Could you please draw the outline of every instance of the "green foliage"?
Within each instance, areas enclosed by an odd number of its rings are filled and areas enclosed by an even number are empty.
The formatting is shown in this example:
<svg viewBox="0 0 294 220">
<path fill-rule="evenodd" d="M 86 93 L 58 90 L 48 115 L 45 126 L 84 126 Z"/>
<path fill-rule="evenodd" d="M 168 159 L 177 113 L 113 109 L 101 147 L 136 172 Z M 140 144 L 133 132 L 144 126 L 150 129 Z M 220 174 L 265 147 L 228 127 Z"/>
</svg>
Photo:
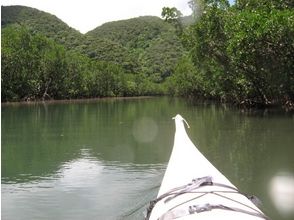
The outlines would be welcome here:
<svg viewBox="0 0 294 220">
<path fill-rule="evenodd" d="M 77 45 L 83 40 L 83 36 L 76 30 L 70 27 L 55 16 L 29 7 L 21 6 L 1 6 L 1 27 L 3 28 L 7 26 L 12 24 L 16 24 L 24 26 L 32 32 L 42 33 L 42 34 L 60 44 L 63 44 L 66 48 L 74 50 Z"/>
<path fill-rule="evenodd" d="M 294 7 L 294 2 L 291 0 L 237 0 L 236 3 L 236 8 L 242 10 L 247 10 L 254 11 L 257 9 L 261 9 L 266 11 L 270 11 L 274 9 L 280 10 L 287 9 L 293 9 Z"/>
<path fill-rule="evenodd" d="M 51 45 L 40 37 L 33 38 L 25 29 L 21 28 L 13 27 L 3 29 L 1 35 L 2 41 L 1 62 L 2 98 L 3 101 L 11 100 L 26 99 L 24 100 L 33 98 L 38 95 L 42 85 L 42 83 L 37 72 L 42 71 L 41 67 L 45 67 L 41 65 L 41 60 L 45 57 L 46 51 L 42 50 L 45 47 L 49 48 Z M 39 48 L 41 48 L 42 53 L 38 53 L 40 52 Z"/>
<path fill-rule="evenodd" d="M 174 64 L 180 59 L 183 48 L 178 37 L 175 33 L 176 31 L 173 25 L 165 22 L 157 17 L 146 16 L 142 17 L 125 20 L 106 23 L 87 33 L 86 37 L 94 42 L 103 41 L 110 41 L 115 43 L 116 47 L 105 46 L 105 53 L 101 52 L 96 54 L 107 54 L 108 58 L 106 61 L 112 61 L 118 59 L 118 63 L 122 64 L 125 69 L 128 73 L 143 73 L 154 82 L 161 82 L 173 72 Z M 103 48 L 103 44 L 98 43 L 89 50 L 91 51 Z"/>
<path fill-rule="evenodd" d="M 158 51 L 153 42 L 167 42 L 165 52 L 169 58 L 164 59 L 164 69 L 162 66 L 159 72 L 154 72 L 154 75 L 166 76 L 166 72 L 171 72 L 172 68 L 168 64 L 180 59 L 181 55 L 177 50 L 182 51 L 183 49 L 178 38 L 174 36 L 176 30 L 174 26 L 157 17 L 147 16 L 125 20 L 106 23 L 84 35 L 69 27 L 55 16 L 49 14 L 32 8 L 20 6 L 1 6 L 2 16 L 2 29 L 8 25 L 17 23 L 19 25 L 23 26 L 31 32 L 42 34 L 69 49 L 77 53 L 82 53 L 92 59 L 99 61 L 104 61 L 122 66 L 126 72 L 136 74 L 142 72 L 146 74 L 153 74 L 153 70 L 159 68 L 150 63 L 149 56 L 157 55 Z M 147 56 L 145 50 L 149 50 Z M 148 63 L 147 69 L 145 64 Z M 178 56 L 174 57 L 175 53 Z"/>
<path fill-rule="evenodd" d="M 198 14 L 198 20 L 184 31 L 183 38 L 183 42 L 189 50 L 193 62 L 197 70 L 196 75 L 201 73 L 202 87 L 204 96 L 212 97 L 223 100 L 229 100 L 240 103 L 257 104 L 261 104 L 265 105 L 284 102 L 293 102 L 294 98 L 293 93 L 293 72 L 294 62 L 293 58 L 294 48 L 293 34 L 294 36 L 294 17 L 293 4 L 289 1 L 259 1 L 251 0 L 237 1 L 235 6 L 229 7 L 228 2 L 224 0 L 209 0 L 200 2 L 198 1 L 191 1 L 190 3 Z M 190 94 L 188 89 L 186 95 Z"/>
<path fill-rule="evenodd" d="M 180 12 L 175 8 L 163 7 L 162 16 L 166 21 L 156 17 L 143 17 L 107 23 L 83 35 L 69 27 L 54 16 L 37 10 L 21 6 L 1 7 L 2 17 L 1 62 L 2 101 L 10 101 L 44 99 L 64 99 L 88 97 L 123 96 L 158 95 L 166 93 L 175 95 L 210 98 L 244 104 L 260 104 L 265 105 L 279 103 L 294 103 L 294 77 L 293 73 L 294 63 L 294 11 L 292 1 L 270 0 L 239 0 L 231 7 L 227 0 L 191 0 L 189 4 L 193 10 L 193 17 L 182 18 Z"/>
<path fill-rule="evenodd" d="M 135 72 L 136 68 L 138 65 L 136 60 L 125 47 L 118 43 L 110 40 L 98 37 L 96 38 L 89 36 L 87 36 L 83 42 L 83 44 L 77 47 L 76 50 L 83 54 L 87 55 L 90 58 L 97 61 L 102 61 L 109 62 L 113 64 L 117 64 L 123 66 L 126 72 Z"/>
<path fill-rule="evenodd" d="M 2 91 L 1 95 L 2 101 L 11 101 L 44 99 L 65 99 L 85 97 L 108 97 L 115 96 L 152 95 L 163 92 L 158 88 L 145 77 L 126 74 L 124 70 L 121 66 L 107 62 L 91 60 L 90 58 L 72 51 L 66 51 L 64 47 L 60 45 L 40 34 L 33 34 L 25 28 L 17 26 L 8 26 L 3 29 L 1 34 L 2 44 L 1 60 L 2 64 L 1 68 Z"/>
<path fill-rule="evenodd" d="M 225 98 L 224 94 L 233 83 L 231 77 L 230 65 L 228 57 L 226 53 L 226 47 L 227 37 L 224 31 L 225 20 L 226 16 L 226 2 L 222 1 L 217 1 L 215 2 L 209 1 L 202 10 L 203 10 L 202 16 L 197 21 L 197 22 L 187 28 L 183 35 L 184 43 L 190 50 L 192 60 L 198 72 L 202 73 L 205 84 L 203 94 L 208 97 L 213 98 Z"/>
<path fill-rule="evenodd" d="M 90 36 L 94 38 L 100 37 L 101 38 L 110 40 L 118 43 L 128 48 L 132 48 L 133 49 L 138 48 L 142 48 L 144 49 L 149 46 L 149 41 L 160 36 L 164 32 L 172 31 L 172 26 L 164 22 L 160 18 L 149 16 L 140 17 L 126 20 L 110 22 L 106 23 L 87 33 L 86 36 Z"/>
<path fill-rule="evenodd" d="M 169 93 L 176 95 L 185 96 L 197 97 L 201 97 L 205 94 L 201 93 L 204 91 L 203 77 L 199 71 L 198 73 L 190 58 L 186 56 L 184 56 L 176 66 L 174 75 L 169 79 L 168 84 L 168 89 Z"/>
<path fill-rule="evenodd" d="M 273 9 L 270 14 L 263 10 L 257 10 L 253 12 L 246 10 L 236 14 L 229 19 L 225 27 L 229 37 L 227 48 L 228 55 L 230 58 L 233 69 L 237 74 L 242 76 L 245 82 L 242 95 L 258 102 L 268 103 L 278 99 L 289 98 L 294 99 L 293 93 L 294 77 L 293 72 L 294 62 L 293 58 L 294 50 L 294 42 L 293 38 L 294 32 L 294 15 L 293 10 L 277 10 Z"/>
<path fill-rule="evenodd" d="M 172 22 L 182 16 L 182 13 L 174 7 L 171 8 L 167 7 L 163 7 L 161 15 L 165 20 L 165 21 Z"/>
<path fill-rule="evenodd" d="M 175 65 L 180 58 L 183 48 L 178 38 L 175 34 L 175 28 L 171 25 L 156 17 L 143 17 L 121 21 L 108 23 L 84 35 L 69 27 L 54 16 L 31 8 L 20 6 L 1 7 L 2 17 L 2 49 L 1 53 L 2 69 L 2 101 L 11 101 L 45 99 L 65 99 L 90 97 L 149 95 L 164 94 L 162 82 L 173 73 Z"/>
<path fill-rule="evenodd" d="M 149 76 L 153 82 L 160 83 L 164 81 L 165 79 L 173 74 L 175 66 L 184 52 L 183 48 L 176 35 L 172 33 L 168 33 L 169 36 L 164 36 L 164 38 L 157 38 L 151 42 L 149 47 L 144 51 L 143 51 L 141 57 L 140 55 L 139 63 L 141 63 L 142 68 L 142 72 Z"/>
<path fill-rule="evenodd" d="M 177 35 L 181 35 L 183 30 L 182 19 L 182 14 L 177 8 L 173 7 L 171 8 L 167 7 L 163 7 L 161 15 L 163 19 L 167 22 L 171 24 L 175 27 Z"/>
</svg>

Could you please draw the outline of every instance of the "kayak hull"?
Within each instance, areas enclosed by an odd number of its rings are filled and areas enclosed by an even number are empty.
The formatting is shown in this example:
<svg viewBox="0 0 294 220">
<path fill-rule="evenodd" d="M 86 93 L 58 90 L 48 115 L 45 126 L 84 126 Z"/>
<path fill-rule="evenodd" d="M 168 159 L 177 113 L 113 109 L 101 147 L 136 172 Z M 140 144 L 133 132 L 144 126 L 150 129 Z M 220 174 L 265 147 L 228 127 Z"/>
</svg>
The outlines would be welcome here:
<svg viewBox="0 0 294 220">
<path fill-rule="evenodd" d="M 221 219 L 231 219 L 246 220 L 267 219 L 259 209 L 249 200 L 247 196 L 243 194 L 216 168 L 211 164 L 195 146 L 187 135 L 184 124 L 185 120 L 178 114 L 175 118 L 176 129 L 173 148 L 161 186 L 158 193 L 157 199 L 149 217 L 150 220 L 181 219 L 179 220 L 198 219 L 202 220 Z"/>
</svg>

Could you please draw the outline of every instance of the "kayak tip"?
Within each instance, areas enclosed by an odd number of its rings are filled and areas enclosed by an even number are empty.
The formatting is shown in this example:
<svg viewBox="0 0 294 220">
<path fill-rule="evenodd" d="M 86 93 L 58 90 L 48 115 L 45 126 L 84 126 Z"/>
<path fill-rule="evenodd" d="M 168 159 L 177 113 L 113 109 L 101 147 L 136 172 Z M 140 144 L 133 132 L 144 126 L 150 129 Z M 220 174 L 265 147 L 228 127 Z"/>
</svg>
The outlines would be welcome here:
<svg viewBox="0 0 294 220">
<path fill-rule="evenodd" d="M 171 119 L 175 120 L 183 120 L 183 117 L 179 114 L 176 115 L 176 116 Z"/>
<path fill-rule="evenodd" d="M 176 116 L 171 119 L 175 120 L 176 124 L 179 122 L 185 122 L 188 128 L 190 128 L 190 127 L 187 121 L 179 114 L 176 115 Z"/>
</svg>

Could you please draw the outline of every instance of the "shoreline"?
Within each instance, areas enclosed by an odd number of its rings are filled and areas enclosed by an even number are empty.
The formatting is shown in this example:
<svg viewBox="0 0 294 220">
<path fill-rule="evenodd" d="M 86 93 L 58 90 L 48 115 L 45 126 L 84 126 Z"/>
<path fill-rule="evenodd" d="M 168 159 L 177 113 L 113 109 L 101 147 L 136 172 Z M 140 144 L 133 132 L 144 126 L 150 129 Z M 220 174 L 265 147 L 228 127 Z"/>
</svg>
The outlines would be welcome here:
<svg viewBox="0 0 294 220">
<path fill-rule="evenodd" d="M 7 106 L 26 105 L 47 104 L 60 104 L 79 103 L 89 103 L 98 101 L 109 100 L 122 100 L 141 99 L 145 99 L 158 97 L 160 96 L 131 96 L 129 97 L 111 97 L 93 98 L 85 98 L 71 99 L 53 100 L 47 100 L 41 101 L 43 100 L 28 101 L 24 101 L 6 102 L 1 102 L 1 106 Z"/>
<path fill-rule="evenodd" d="M 276 102 L 276 103 L 265 104 L 261 103 L 248 103 L 244 102 L 240 103 L 232 102 L 223 102 L 219 100 L 215 99 L 192 98 L 190 97 L 172 96 L 164 95 L 158 96 L 154 95 L 156 96 L 140 96 L 118 97 L 112 97 L 90 98 L 83 98 L 71 99 L 67 99 L 53 100 L 55 99 L 47 100 L 22 101 L 8 102 L 1 102 L 1 107 L 4 106 L 16 106 L 25 105 L 54 104 L 58 104 L 81 103 L 93 103 L 98 101 L 115 100 L 132 100 L 156 98 L 158 97 L 183 98 L 187 100 L 198 101 L 196 102 L 202 103 L 211 102 L 221 104 L 225 104 L 236 107 L 240 109 L 267 109 L 278 108 L 282 109 L 286 112 L 290 112 L 294 111 L 294 103 L 292 102 L 287 102 L 284 104 Z"/>
</svg>

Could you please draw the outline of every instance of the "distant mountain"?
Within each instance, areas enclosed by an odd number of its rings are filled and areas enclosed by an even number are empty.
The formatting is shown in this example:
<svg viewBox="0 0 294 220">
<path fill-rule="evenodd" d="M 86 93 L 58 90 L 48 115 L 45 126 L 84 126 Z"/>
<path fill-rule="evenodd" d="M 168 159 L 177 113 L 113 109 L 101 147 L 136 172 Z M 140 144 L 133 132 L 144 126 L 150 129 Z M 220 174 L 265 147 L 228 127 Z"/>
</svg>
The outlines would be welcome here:
<svg viewBox="0 0 294 220">
<path fill-rule="evenodd" d="M 145 73 L 153 78 L 153 81 L 160 82 L 168 76 L 172 74 L 172 70 L 180 57 L 183 55 L 183 48 L 177 35 L 174 26 L 157 17 L 151 16 L 144 16 L 142 17 L 134 18 L 126 20 L 117 21 L 106 23 L 87 33 L 85 36 L 92 39 L 101 39 L 110 40 L 117 43 L 128 50 L 130 60 L 135 61 L 135 66 L 139 67 L 137 71 Z"/>
<path fill-rule="evenodd" d="M 145 16 L 124 20 L 109 22 L 102 25 L 85 34 L 88 36 L 97 37 L 103 37 L 101 38 L 109 39 L 113 41 L 118 42 L 128 48 L 145 48 L 149 46 L 148 42 L 149 43 L 152 39 L 160 37 L 161 34 L 167 32 L 173 32 L 173 27 L 169 24 L 165 22 L 161 19 L 157 17 L 151 16 Z"/>
<path fill-rule="evenodd" d="M 22 6 L 1 6 L 1 28 L 11 25 L 20 25 L 24 26 L 32 32 L 40 33 L 71 50 L 84 54 L 94 60 L 105 61 L 121 65 L 128 73 L 142 73 L 148 76 L 153 82 L 161 82 L 168 76 L 172 74 L 173 69 L 183 52 L 183 48 L 173 26 L 157 17 L 147 16 L 106 23 L 89 32 L 84 35 L 69 26 L 55 16 L 48 13 L 31 8 Z"/>
<path fill-rule="evenodd" d="M 50 38 L 54 40 L 58 43 L 62 44 L 71 49 L 79 45 L 83 38 L 82 34 L 76 30 L 70 27 L 65 23 L 61 20 L 55 16 L 50 14 L 33 8 L 22 6 L 1 6 L 1 27 L 3 28 L 9 25 L 16 24 L 25 26 L 33 32 L 41 33 Z"/>
</svg>

